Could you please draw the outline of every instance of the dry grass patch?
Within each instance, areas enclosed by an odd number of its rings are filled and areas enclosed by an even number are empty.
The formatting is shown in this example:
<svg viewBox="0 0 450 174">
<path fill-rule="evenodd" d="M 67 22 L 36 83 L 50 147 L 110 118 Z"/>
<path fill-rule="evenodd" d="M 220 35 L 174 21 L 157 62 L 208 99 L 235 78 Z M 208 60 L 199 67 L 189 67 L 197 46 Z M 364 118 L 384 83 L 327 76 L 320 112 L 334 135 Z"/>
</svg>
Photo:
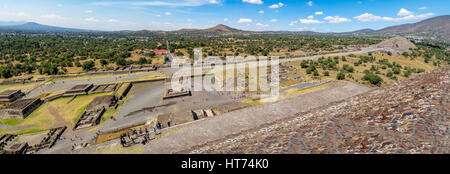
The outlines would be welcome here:
<svg viewBox="0 0 450 174">
<path fill-rule="evenodd" d="M 72 101 L 69 104 L 69 101 L 73 98 L 69 97 L 60 98 L 50 102 L 51 106 L 56 109 L 56 110 L 63 119 L 67 122 L 71 122 L 73 127 L 79 119 L 86 108 L 96 97 L 106 95 L 110 95 L 113 93 L 101 93 L 99 94 L 92 94 L 88 95 L 78 96 Z"/>
<path fill-rule="evenodd" d="M 18 130 L 14 130 L 0 129 L 0 134 L 22 134 L 33 133 L 41 131 L 50 129 L 54 127 L 55 127 L 56 121 L 54 117 L 50 114 L 50 112 L 45 105 L 46 104 L 42 104 L 41 106 L 32 113 L 25 119 L 0 119 L 0 123 L 10 126 L 17 127 L 30 127 L 28 128 Z"/>
</svg>

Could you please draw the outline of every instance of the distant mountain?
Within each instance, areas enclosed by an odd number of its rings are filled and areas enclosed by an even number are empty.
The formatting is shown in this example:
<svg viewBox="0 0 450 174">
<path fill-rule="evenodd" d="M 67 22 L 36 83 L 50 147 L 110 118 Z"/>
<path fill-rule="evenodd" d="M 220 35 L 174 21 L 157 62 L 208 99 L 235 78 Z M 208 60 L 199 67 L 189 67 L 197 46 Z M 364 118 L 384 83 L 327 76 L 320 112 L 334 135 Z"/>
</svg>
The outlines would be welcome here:
<svg viewBox="0 0 450 174">
<path fill-rule="evenodd" d="M 339 33 L 342 34 L 347 34 L 362 35 L 369 34 L 375 32 L 375 30 L 371 29 L 361 29 L 363 30 L 352 31 L 354 32 L 349 32 Z"/>
<path fill-rule="evenodd" d="M 445 16 L 440 16 L 432 18 L 427 19 L 416 23 L 393 26 L 387 27 L 383 29 L 377 30 L 365 29 L 351 32 L 343 33 L 338 33 L 341 34 L 366 35 L 387 35 L 394 36 L 392 35 L 409 36 L 416 36 L 428 38 L 441 40 L 450 41 L 450 15 L 443 15 Z"/>
<path fill-rule="evenodd" d="M 401 35 L 406 36 L 410 35 L 415 36 L 421 36 L 445 40 L 450 41 L 450 15 L 446 15 L 444 16 L 440 16 L 424 20 L 416 23 L 410 24 L 406 24 L 395 26 L 388 27 L 374 32 L 374 33 L 378 34 Z"/>
<path fill-rule="evenodd" d="M 0 26 L 0 30 L 4 30 L 21 31 L 26 31 L 45 32 L 86 32 L 89 30 L 76 29 L 59 27 L 44 25 L 32 22 L 27 22 L 29 23 L 26 23 L 18 25 L 14 25 Z"/>
<path fill-rule="evenodd" d="M 159 35 L 174 34 L 185 36 L 206 36 L 238 34 L 248 35 L 249 34 L 293 34 L 316 35 L 370 35 L 393 36 L 403 36 L 422 37 L 426 39 L 433 39 L 450 42 L 450 15 L 445 15 L 428 19 L 412 24 L 406 24 L 388 27 L 380 30 L 364 29 L 351 32 L 335 33 L 323 33 L 308 31 L 248 31 L 236 29 L 222 24 L 220 24 L 214 27 L 205 29 L 184 29 L 173 31 L 155 31 L 149 30 L 131 31 L 127 30 L 118 32 L 123 33 L 142 34 L 140 35 L 155 34 Z M 0 31 L 10 30 L 13 31 L 25 31 L 48 32 L 93 32 L 89 30 L 75 29 L 51 26 L 30 22 L 0 22 Z"/>
<path fill-rule="evenodd" d="M 245 32 L 245 31 L 233 28 L 230 27 L 222 24 L 220 24 L 216 26 L 211 28 L 203 29 L 183 29 L 175 31 L 172 32 L 179 33 L 189 32 L 202 33 L 234 33 Z"/>
</svg>

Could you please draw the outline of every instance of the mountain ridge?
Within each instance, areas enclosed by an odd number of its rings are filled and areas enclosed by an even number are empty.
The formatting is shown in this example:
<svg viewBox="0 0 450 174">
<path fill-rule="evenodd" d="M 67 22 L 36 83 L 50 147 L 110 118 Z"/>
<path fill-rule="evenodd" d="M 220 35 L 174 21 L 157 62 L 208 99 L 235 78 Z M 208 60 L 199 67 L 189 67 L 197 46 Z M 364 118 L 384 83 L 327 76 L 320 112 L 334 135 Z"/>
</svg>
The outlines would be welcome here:
<svg viewBox="0 0 450 174">
<path fill-rule="evenodd" d="M 141 30 L 133 31 L 129 30 L 117 31 L 108 31 L 111 32 L 119 32 L 143 34 L 147 33 L 166 34 L 170 33 L 177 34 L 188 34 L 201 35 L 206 33 L 211 34 L 284 34 L 288 34 L 292 33 L 297 34 L 313 34 L 346 35 L 367 35 L 406 36 L 419 36 L 434 39 L 444 40 L 450 43 L 450 15 L 443 15 L 441 16 L 433 17 L 414 23 L 404 24 L 386 27 L 378 30 L 374 30 L 369 28 L 354 31 L 337 33 L 337 32 L 324 33 L 311 31 L 252 31 L 233 28 L 223 24 L 219 24 L 213 27 L 204 29 L 187 28 L 173 31 L 151 30 Z M 2 25 L 0 21 L 0 30 L 17 31 L 30 31 L 53 32 L 93 32 L 93 30 L 87 30 L 52 26 L 39 24 L 34 22 L 29 22 L 19 25 Z M 8 21 L 10 22 L 2 22 L 8 24 L 20 24 L 20 22 Z"/>
</svg>

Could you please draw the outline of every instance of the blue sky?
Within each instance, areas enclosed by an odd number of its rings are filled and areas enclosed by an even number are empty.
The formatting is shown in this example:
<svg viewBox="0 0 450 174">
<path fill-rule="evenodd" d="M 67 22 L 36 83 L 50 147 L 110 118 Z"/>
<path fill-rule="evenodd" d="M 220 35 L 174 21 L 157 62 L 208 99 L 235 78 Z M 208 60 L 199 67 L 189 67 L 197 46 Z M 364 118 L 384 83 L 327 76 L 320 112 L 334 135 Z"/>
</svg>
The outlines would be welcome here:
<svg viewBox="0 0 450 174">
<path fill-rule="evenodd" d="M 389 26 L 415 22 L 432 17 L 449 14 L 450 1 L 446 0 L 310 0 L 182 0 L 55 0 L 0 0 L 0 21 L 31 21 L 49 25 L 98 30 L 139 30 L 143 29 L 154 30 L 175 30 L 185 28 L 205 28 L 212 27 L 218 24 L 224 24 L 235 28 L 247 30 L 279 30 L 300 31 L 339 32 L 352 31 L 366 28 L 379 29 Z"/>
</svg>

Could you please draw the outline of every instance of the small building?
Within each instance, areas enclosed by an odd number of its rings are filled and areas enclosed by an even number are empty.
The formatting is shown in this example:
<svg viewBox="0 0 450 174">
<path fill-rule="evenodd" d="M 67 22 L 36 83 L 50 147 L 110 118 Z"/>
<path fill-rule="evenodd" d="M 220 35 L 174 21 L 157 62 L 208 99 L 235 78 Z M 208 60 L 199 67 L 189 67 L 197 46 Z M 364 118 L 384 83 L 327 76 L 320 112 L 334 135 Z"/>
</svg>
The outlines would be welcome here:
<svg viewBox="0 0 450 174">
<path fill-rule="evenodd" d="M 115 109 L 117 104 L 118 98 L 113 95 L 104 95 L 106 96 L 101 96 L 97 97 L 88 105 L 86 109 L 87 111 L 91 110 L 95 110 L 100 108 L 111 109 Z"/>
<path fill-rule="evenodd" d="M 1 153 L 6 154 L 23 154 L 27 151 L 28 147 L 29 147 L 27 143 L 12 143 L 7 145 L 5 146 L 7 147 L 4 147 Z"/>
<path fill-rule="evenodd" d="M 116 109 L 117 108 L 117 104 L 118 98 L 113 95 L 108 95 L 104 96 L 101 96 L 97 97 L 89 104 L 79 120 L 76 124 L 73 130 L 77 129 L 81 129 L 97 125 L 99 124 L 103 115 L 106 110 L 112 109 Z"/>
<path fill-rule="evenodd" d="M 168 51 L 164 49 L 159 49 L 161 50 L 157 49 L 154 49 L 153 52 L 158 55 L 164 55 L 168 54 Z"/>
<path fill-rule="evenodd" d="M 174 98 L 186 96 L 190 96 L 192 95 L 190 89 L 187 90 L 183 89 L 180 91 L 176 91 L 172 89 L 167 89 L 165 93 L 164 94 L 163 100 L 164 98 L 164 100 Z"/>
<path fill-rule="evenodd" d="M 19 99 L 26 95 L 20 90 L 6 90 L 0 93 L 0 102 L 6 103 L 13 102 L 18 99 Z"/>
<path fill-rule="evenodd" d="M 81 85 L 77 85 L 73 87 L 67 91 L 65 92 L 63 96 L 65 97 L 70 96 L 83 95 L 87 95 L 89 91 L 93 88 L 93 84 L 83 84 Z"/>
<path fill-rule="evenodd" d="M 20 99 L 12 103 L 5 108 L 1 110 L 0 111 L 0 119 L 24 119 L 29 115 L 42 104 L 42 101 L 38 98 L 36 99 Z"/>
</svg>

